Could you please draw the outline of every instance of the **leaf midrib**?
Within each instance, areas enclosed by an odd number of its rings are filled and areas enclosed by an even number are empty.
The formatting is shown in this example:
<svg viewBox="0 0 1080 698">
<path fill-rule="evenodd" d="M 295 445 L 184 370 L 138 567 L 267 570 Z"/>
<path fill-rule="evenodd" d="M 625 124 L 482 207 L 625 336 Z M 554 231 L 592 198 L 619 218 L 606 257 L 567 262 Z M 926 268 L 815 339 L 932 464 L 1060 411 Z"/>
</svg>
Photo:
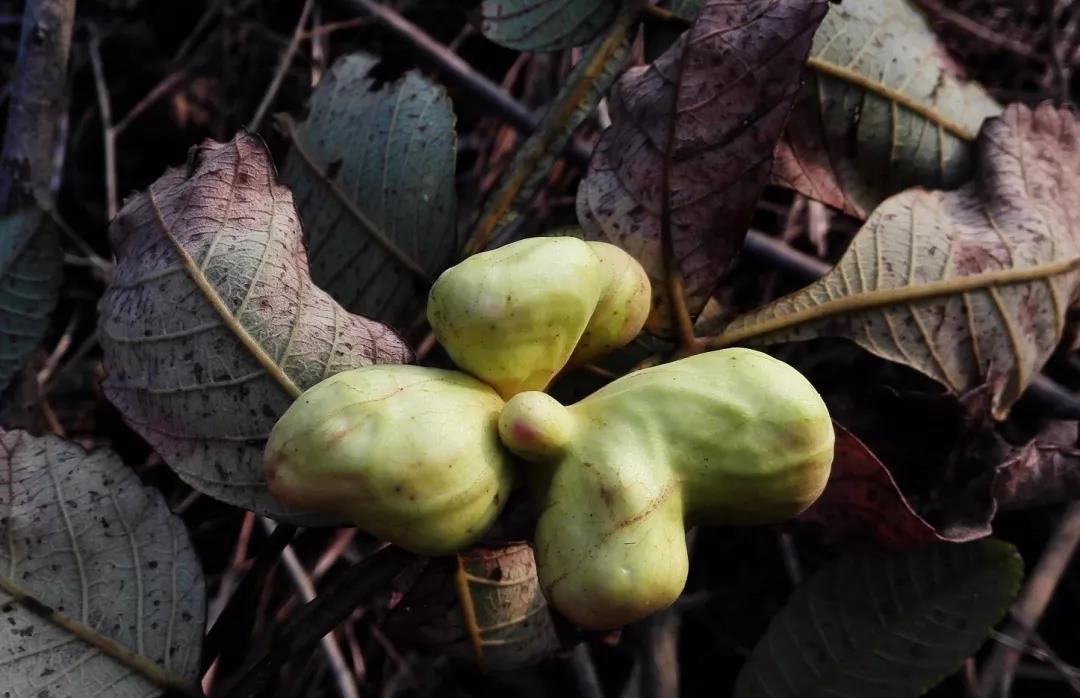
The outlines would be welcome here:
<svg viewBox="0 0 1080 698">
<path fill-rule="evenodd" d="M 878 289 L 846 296 L 815 305 L 799 311 L 778 316 L 742 327 L 732 328 L 717 336 L 703 340 L 707 350 L 718 349 L 740 343 L 750 339 L 837 316 L 919 301 L 1043 280 L 1071 272 L 1080 267 L 1080 256 L 1034 266 L 992 271 L 896 288 Z"/>
<path fill-rule="evenodd" d="M 232 314 L 217 291 L 202 272 L 194 260 L 172 233 L 158 205 L 152 186 L 147 192 L 149 201 L 161 231 L 171 244 L 188 274 L 193 281 L 233 335 L 237 337 L 254 358 L 292 399 L 299 397 L 302 391 L 296 384 Z"/>
<path fill-rule="evenodd" d="M 806 67 L 818 73 L 856 86 L 910 111 L 932 123 L 954 136 L 964 141 L 973 142 L 977 136 L 970 129 L 946 116 L 931 106 L 860 72 L 819 57 L 809 56 Z"/>
</svg>

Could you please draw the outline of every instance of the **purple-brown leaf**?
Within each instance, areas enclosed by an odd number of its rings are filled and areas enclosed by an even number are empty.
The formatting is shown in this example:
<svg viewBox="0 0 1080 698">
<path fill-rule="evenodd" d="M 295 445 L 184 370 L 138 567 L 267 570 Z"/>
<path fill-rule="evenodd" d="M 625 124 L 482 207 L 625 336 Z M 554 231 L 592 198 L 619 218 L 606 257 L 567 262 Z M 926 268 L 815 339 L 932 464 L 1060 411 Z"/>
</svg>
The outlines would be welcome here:
<svg viewBox="0 0 1080 698">
<path fill-rule="evenodd" d="M 602 135 L 578 194 L 578 215 L 588 237 L 617 244 L 641 260 L 653 280 L 654 308 L 647 327 L 656 333 L 670 327 L 663 258 L 663 240 L 669 235 L 677 264 L 685 280 L 688 306 L 694 315 L 702 308 L 740 248 L 771 167 L 773 150 L 781 135 L 795 99 L 815 29 L 825 14 L 828 3 L 823 0 L 708 0 L 694 26 L 651 65 L 626 72 L 611 97 L 613 125 Z"/>
<path fill-rule="evenodd" d="M 185 481 L 206 495 L 277 518 L 293 519 L 299 516 L 275 500 L 266 489 L 261 467 L 264 442 L 277 419 L 301 391 L 340 371 L 374 363 L 410 361 L 411 351 L 390 327 L 346 312 L 310 279 L 298 218 L 288 189 L 280 184 L 265 144 L 256 136 L 242 133 L 227 144 L 207 141 L 193 150 L 186 166 L 169 170 L 145 192 L 129 199 L 112 225 L 109 235 L 118 260 L 114 277 L 101 302 L 100 336 L 106 370 L 105 393 L 126 419 Z"/>
</svg>

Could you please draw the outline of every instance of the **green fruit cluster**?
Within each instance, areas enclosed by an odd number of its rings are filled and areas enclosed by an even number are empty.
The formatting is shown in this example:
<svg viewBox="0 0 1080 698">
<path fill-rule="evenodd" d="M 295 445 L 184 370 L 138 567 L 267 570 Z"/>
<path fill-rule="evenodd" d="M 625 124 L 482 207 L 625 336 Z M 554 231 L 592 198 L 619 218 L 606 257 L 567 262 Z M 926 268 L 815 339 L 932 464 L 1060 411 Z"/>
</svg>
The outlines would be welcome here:
<svg viewBox="0 0 1080 698">
<path fill-rule="evenodd" d="M 810 383 L 791 366 L 747 348 L 710 352 L 626 375 L 574 405 L 564 406 L 543 391 L 559 372 L 628 343 L 639 333 L 649 312 L 651 289 L 641 265 L 617 247 L 567 238 L 532 238 L 474 256 L 443 273 L 430 291 L 428 315 L 433 331 L 456 364 L 470 374 L 411 366 L 373 366 L 339 374 L 306 391 L 273 428 L 264 459 L 271 492 L 294 506 L 328 512 L 414 552 L 433 555 L 455 552 L 475 541 L 497 518 L 517 479 L 527 482 L 541 510 L 534 540 L 541 585 L 551 605 L 580 626 L 602 629 L 621 626 L 669 606 L 682 591 L 687 575 L 686 526 L 700 523 L 755 524 L 780 522 L 808 508 L 824 488 L 832 461 L 833 429 L 826 407 Z"/>
</svg>

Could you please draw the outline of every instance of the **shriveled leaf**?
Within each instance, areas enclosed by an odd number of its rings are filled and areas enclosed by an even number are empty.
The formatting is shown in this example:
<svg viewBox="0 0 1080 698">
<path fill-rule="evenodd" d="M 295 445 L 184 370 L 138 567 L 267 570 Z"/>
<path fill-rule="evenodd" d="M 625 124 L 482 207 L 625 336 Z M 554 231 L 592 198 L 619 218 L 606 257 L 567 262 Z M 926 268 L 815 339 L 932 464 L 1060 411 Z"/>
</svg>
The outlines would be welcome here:
<svg viewBox="0 0 1080 698">
<path fill-rule="evenodd" d="M 113 279 L 101 302 L 100 336 L 106 370 L 105 393 L 126 419 L 185 481 L 207 495 L 276 518 L 291 521 L 299 516 L 274 499 L 266 488 L 261 465 L 264 442 L 277 419 L 302 390 L 339 371 L 379 362 L 409 362 L 412 352 L 388 326 L 348 313 L 310 281 L 297 218 L 289 191 L 279 183 L 266 147 L 257 136 L 243 133 L 227 144 L 207 141 L 192 151 L 187 166 L 169 170 L 146 191 L 129 200 L 113 223 L 109 235 L 118 260 Z"/>
<path fill-rule="evenodd" d="M 1062 335 L 1065 312 L 1077 294 L 1080 257 L 1080 128 L 1073 113 L 1046 105 L 1033 112 L 1020 104 L 1009 108 L 1003 117 L 989 121 L 981 134 L 979 171 L 976 180 L 953 192 L 910 190 L 885 202 L 865 224 L 835 268 L 814 284 L 735 320 L 711 346 L 752 341 L 769 343 L 832 336 L 847 337 L 878 356 L 907 365 L 935 379 L 958 394 L 988 383 L 993 391 L 993 415 L 1001 419 L 1054 350 Z"/>
<path fill-rule="evenodd" d="M 452 106 L 445 92 L 414 71 L 383 84 L 372 72 L 379 60 L 363 54 L 351 54 L 337 60 L 312 95 L 308 118 L 295 128 L 286 117 L 281 121 L 294 141 L 282 171 L 282 181 L 292 189 L 307 237 L 312 279 L 348 310 L 404 328 L 421 313 L 430 282 L 455 259 L 462 246 L 456 230 L 456 195 L 454 187 L 456 140 Z"/>
<path fill-rule="evenodd" d="M 488 39 L 504 46 L 521 51 L 553 51 L 583 45 L 596 36 L 614 19 L 618 6 L 618 0 L 485 0 L 481 5 L 482 24 L 480 29 Z"/>
<path fill-rule="evenodd" d="M 995 500 L 1002 509 L 1023 509 L 1080 498 L 1080 449 L 1077 444 L 1077 422 L 1053 422 L 1026 445 L 1007 449 L 1009 454 L 995 471 L 992 483 L 992 493 Z"/>
<path fill-rule="evenodd" d="M 825 0 L 708 0 L 694 26 L 652 65 L 627 71 L 611 95 L 613 125 L 603 134 L 578 193 L 578 216 L 588 236 L 619 245 L 640 260 L 653 280 L 654 308 L 647 327 L 655 333 L 671 326 L 663 259 L 664 239 L 670 239 L 675 260 L 685 280 L 689 310 L 694 315 L 701 309 L 740 248 L 771 165 L 771 153 L 782 132 L 799 87 L 802 70 L 815 28 L 827 9 Z"/>
<path fill-rule="evenodd" d="M 43 337 L 48 327 L 50 315 L 57 301 L 62 271 L 62 255 L 55 229 L 36 208 L 0 217 L 0 392 L 4 389 Z"/>
<path fill-rule="evenodd" d="M 1018 591 L 1022 576 L 1022 563 L 1014 547 L 1000 541 L 987 540 L 963 544 L 939 544 L 906 553 L 846 557 L 830 565 L 795 591 L 785 608 L 775 618 L 737 679 L 734 698 L 823 698 L 841 695 L 907 698 L 920 695 L 961 666 L 962 662 L 979 648 Z"/>
<path fill-rule="evenodd" d="M 21 431 L 0 432 L 0 538 L 7 542 L 0 549 L 0 622 L 5 638 L 0 644 L 0 684 L 9 696 L 85 697 L 94 695 L 120 698 L 154 696 L 163 692 L 129 664 L 121 663 L 71 630 L 70 620 L 116 642 L 162 674 L 193 681 L 198 677 L 205 611 L 205 593 L 202 571 L 182 522 L 170 513 L 159 492 L 142 486 L 137 476 L 109 451 L 84 452 L 79 446 L 51 436 L 37 438 Z M 10 585 L 31 594 L 42 606 L 17 602 Z M 41 617 L 49 611 L 52 622 Z"/>
<path fill-rule="evenodd" d="M 884 550 L 900 551 L 950 539 L 942 535 L 913 509 L 890 472 L 872 451 L 856 437 L 836 423 L 835 455 L 827 486 L 813 506 L 797 518 L 796 522 L 814 524 L 829 538 L 847 543 L 865 544 L 871 543 Z"/>
<path fill-rule="evenodd" d="M 533 551 L 527 543 L 512 543 L 498 549 L 476 548 L 462 553 L 457 557 L 433 561 L 426 566 L 395 606 L 387 622 L 388 631 L 401 640 L 448 655 L 478 661 L 486 670 L 505 671 L 532 665 L 551 656 L 561 648 L 551 612 L 540 590 Z"/>
<path fill-rule="evenodd" d="M 1001 108 L 977 83 L 961 80 L 921 14 L 906 0 L 863 0 L 833 4 L 814 39 L 806 83 L 777 152 L 771 180 L 863 219 L 885 198 L 914 185 L 948 189 L 965 181 L 974 157 L 971 143 L 985 118 L 1000 114 Z"/>
</svg>

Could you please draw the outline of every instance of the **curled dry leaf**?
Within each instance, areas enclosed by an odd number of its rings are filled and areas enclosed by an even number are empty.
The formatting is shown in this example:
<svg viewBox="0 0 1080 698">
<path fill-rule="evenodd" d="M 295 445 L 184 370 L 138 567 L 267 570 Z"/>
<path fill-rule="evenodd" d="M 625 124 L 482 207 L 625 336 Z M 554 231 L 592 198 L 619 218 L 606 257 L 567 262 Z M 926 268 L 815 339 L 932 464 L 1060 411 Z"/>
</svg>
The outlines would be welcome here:
<svg viewBox="0 0 1080 698">
<path fill-rule="evenodd" d="M 806 82 L 777 152 L 772 182 L 793 189 L 863 219 L 886 197 L 915 185 L 946 189 L 962 183 L 969 175 L 973 159 L 972 142 L 985 118 L 1001 113 L 1001 108 L 977 83 L 964 81 L 957 74 L 922 15 L 906 0 L 863 0 L 832 5 L 814 39 Z"/>
<path fill-rule="evenodd" d="M 794 592 L 786 607 L 777 614 L 735 683 L 734 698 L 813 698 L 821 696 L 877 696 L 881 698 L 907 698 L 920 695 L 955 670 L 981 646 L 1020 588 L 1023 564 L 1013 546 L 993 539 L 963 544 L 939 544 L 904 553 L 845 557 L 831 564 Z"/>
<path fill-rule="evenodd" d="M 979 139 L 979 170 L 976 180 L 953 192 L 910 190 L 885 202 L 872 215 L 833 270 L 812 285 L 733 321 L 722 335 L 706 341 L 712 347 L 749 342 L 782 342 L 830 336 L 847 337 L 877 356 L 911 366 L 959 394 L 988 383 L 993 391 L 993 415 L 1000 420 L 1049 357 L 1062 337 L 1065 313 L 1076 297 L 1080 278 L 1080 125 L 1072 112 L 1044 105 L 1034 111 L 1017 104 L 986 125 Z"/>
<path fill-rule="evenodd" d="M 617 244 L 639 259 L 653 280 L 654 310 L 647 327 L 656 333 L 671 327 L 664 259 L 665 239 L 670 241 L 675 262 L 685 282 L 687 302 L 692 315 L 700 311 L 741 246 L 771 166 L 773 148 L 780 137 L 799 88 L 803 68 L 815 29 L 826 11 L 825 0 L 712 0 L 706 2 L 695 25 L 651 65 L 627 71 L 617 84 L 611 99 L 613 125 L 602 136 L 578 193 L 578 217 L 589 238 Z"/>
<path fill-rule="evenodd" d="M 105 393 L 126 419 L 185 481 L 205 494 L 283 521 L 299 518 L 267 492 L 261 465 L 264 442 L 277 419 L 300 392 L 336 372 L 374 363 L 411 361 L 411 351 L 389 327 L 347 312 L 310 281 L 299 224 L 289 191 L 279 183 L 266 147 L 257 136 L 242 133 L 229 143 L 206 142 L 193 150 L 186 166 L 169 170 L 145 192 L 129 199 L 112 225 L 109 235 L 118 260 L 113 279 L 100 304 L 100 333 L 106 371 Z"/>
<path fill-rule="evenodd" d="M 55 229 L 38 210 L 32 209 L 0 217 L 0 391 L 4 390 L 14 374 L 21 369 L 28 356 L 41 340 L 48 328 L 50 314 L 57 301 L 62 270 L 62 255 Z"/>
<path fill-rule="evenodd" d="M 472 659 L 488 670 L 503 671 L 529 666 L 549 657 L 561 648 L 553 616 L 540 589 L 532 549 L 527 543 L 511 543 L 499 548 L 476 548 L 463 552 L 455 558 L 440 558 L 427 563 L 396 603 L 387 621 L 387 631 L 405 642 L 453 656 Z"/>
<path fill-rule="evenodd" d="M 583 45 L 596 36 L 614 20 L 619 0 L 484 0 L 480 8 L 482 20 L 481 30 L 487 38 L 506 47 L 523 51 L 554 51 Z"/>
<path fill-rule="evenodd" d="M 1019 448 L 1006 446 L 1007 455 L 994 472 L 991 487 L 994 499 L 1002 510 L 1023 509 L 1080 498 L 1080 449 L 1077 444 L 1078 438 L 1078 426 L 1076 421 L 1051 423 L 1027 444 Z"/>
<path fill-rule="evenodd" d="M 0 644 L 0 684 L 9 696 L 115 696 L 119 698 L 157 695 L 168 681 L 177 687 L 198 677 L 205 608 L 203 575 L 182 522 L 170 513 L 160 493 L 142 486 L 136 475 L 108 450 L 87 453 L 78 446 L 51 436 L 35 438 L 23 431 L 0 432 L 0 535 L 6 543 L 0 550 L 0 624 L 5 630 L 5 641 Z M 105 651 L 110 640 L 134 654 L 127 662 L 120 662 Z M 32 595 L 32 600 L 16 603 L 22 592 Z"/>
<path fill-rule="evenodd" d="M 306 233 L 312 279 L 350 311 L 404 328 L 421 314 L 430 282 L 460 253 L 461 241 L 456 231 L 456 196 L 454 185 L 456 142 L 452 104 L 444 91 L 413 71 L 384 84 L 373 72 L 379 60 L 361 53 L 338 58 L 311 96 L 308 118 L 296 127 L 286 116 L 280 121 L 293 142 L 280 177 L 292 190 Z"/>
</svg>

